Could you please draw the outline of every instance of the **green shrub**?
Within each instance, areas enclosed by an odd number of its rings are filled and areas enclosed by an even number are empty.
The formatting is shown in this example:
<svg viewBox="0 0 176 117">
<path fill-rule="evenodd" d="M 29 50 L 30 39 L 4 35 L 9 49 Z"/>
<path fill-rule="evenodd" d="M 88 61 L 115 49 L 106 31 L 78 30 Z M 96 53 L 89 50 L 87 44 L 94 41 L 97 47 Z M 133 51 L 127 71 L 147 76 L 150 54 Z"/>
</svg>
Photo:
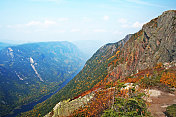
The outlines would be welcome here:
<svg viewBox="0 0 176 117">
<path fill-rule="evenodd" d="M 176 104 L 172 104 L 174 105 L 169 106 L 166 108 L 166 112 L 165 112 L 167 116 L 168 117 L 176 117 Z"/>
</svg>

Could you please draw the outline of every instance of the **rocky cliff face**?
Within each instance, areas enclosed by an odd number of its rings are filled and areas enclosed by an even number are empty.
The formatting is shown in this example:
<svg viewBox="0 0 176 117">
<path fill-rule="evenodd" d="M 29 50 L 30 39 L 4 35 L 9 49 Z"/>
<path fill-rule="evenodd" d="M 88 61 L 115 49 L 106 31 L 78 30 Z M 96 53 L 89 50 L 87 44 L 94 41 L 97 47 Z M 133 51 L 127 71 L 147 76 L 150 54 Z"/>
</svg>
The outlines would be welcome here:
<svg viewBox="0 0 176 117">
<path fill-rule="evenodd" d="M 55 105 L 55 106 L 51 112 L 50 112 L 46 115 L 43 117 L 52 117 L 50 116 L 55 117 L 65 117 L 70 116 L 71 113 L 75 111 L 74 110 L 78 109 L 79 107 L 83 106 L 89 102 L 93 97 L 94 93 L 92 92 L 93 93 L 89 93 L 89 94 L 82 97 L 76 98 L 78 99 L 70 100 L 70 99 L 62 101 Z"/>
<path fill-rule="evenodd" d="M 139 70 L 148 69 L 146 68 L 151 68 L 157 64 L 157 63 L 172 62 L 176 61 L 176 11 L 172 10 L 164 12 L 161 16 L 160 16 L 154 19 L 153 19 L 148 23 L 143 26 L 141 30 L 133 35 L 120 51 L 116 59 L 118 61 L 117 65 L 112 69 L 114 70 L 109 70 L 109 72 L 110 76 L 123 79 L 128 76 L 135 73 Z M 112 65 L 108 66 L 111 67 Z"/>
</svg>

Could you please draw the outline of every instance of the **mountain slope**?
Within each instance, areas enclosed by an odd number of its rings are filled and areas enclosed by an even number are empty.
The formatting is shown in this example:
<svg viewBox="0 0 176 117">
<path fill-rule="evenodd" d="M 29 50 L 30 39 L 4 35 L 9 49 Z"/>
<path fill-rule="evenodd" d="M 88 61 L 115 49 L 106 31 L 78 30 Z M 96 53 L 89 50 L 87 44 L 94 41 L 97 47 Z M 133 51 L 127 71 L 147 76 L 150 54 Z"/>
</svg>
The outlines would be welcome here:
<svg viewBox="0 0 176 117">
<path fill-rule="evenodd" d="M 42 116 L 49 112 L 59 101 L 70 98 L 72 99 L 85 91 L 90 89 L 96 85 L 99 82 L 105 78 L 108 72 L 107 69 L 108 65 L 113 59 L 113 57 L 111 57 L 116 55 L 116 51 L 123 47 L 123 46 L 125 43 L 131 36 L 132 35 L 127 35 L 124 39 L 116 43 L 113 43 L 107 44 L 101 47 L 86 63 L 83 69 L 75 76 L 73 80 L 72 80 L 63 88 L 50 98 L 44 102 L 40 104 L 39 104 L 34 108 L 35 112 L 33 112 L 33 110 L 26 113 L 24 113 L 24 117 L 27 114 L 31 116 L 38 116 L 39 112 L 41 116 Z"/>
<path fill-rule="evenodd" d="M 0 105 L 2 110 L 0 116 L 9 112 L 15 107 L 35 100 L 40 98 L 44 95 L 48 94 L 53 91 L 57 89 L 62 83 L 73 76 L 82 66 L 84 62 L 84 58 L 82 54 L 76 46 L 71 43 L 67 42 L 45 42 L 39 43 L 26 44 L 15 46 L 11 46 L 1 50 L 0 53 L 0 79 L 1 83 L 0 90 L 1 96 L 0 94 L 1 103 Z"/>
<path fill-rule="evenodd" d="M 111 81 L 112 82 L 116 81 L 119 79 L 124 80 L 130 76 L 139 72 L 142 70 L 153 69 L 156 65 L 160 63 L 167 64 L 171 64 L 176 62 L 176 31 L 176 11 L 174 10 L 164 12 L 164 13 L 160 16 L 152 20 L 148 23 L 144 25 L 142 29 L 138 32 L 129 37 L 126 41 L 123 40 L 117 43 L 113 44 L 108 44 L 99 49 L 86 63 L 82 71 L 70 82 L 61 90 L 57 94 L 53 96 L 45 102 L 38 105 L 32 111 L 37 111 L 36 113 L 31 111 L 26 114 L 37 116 L 39 114 L 44 115 L 47 111 L 47 106 L 48 107 L 52 107 L 58 102 L 62 100 L 70 98 L 73 99 L 77 99 L 81 93 L 94 87 L 95 88 L 103 84 L 103 80 L 106 79 L 105 82 Z"/>
</svg>

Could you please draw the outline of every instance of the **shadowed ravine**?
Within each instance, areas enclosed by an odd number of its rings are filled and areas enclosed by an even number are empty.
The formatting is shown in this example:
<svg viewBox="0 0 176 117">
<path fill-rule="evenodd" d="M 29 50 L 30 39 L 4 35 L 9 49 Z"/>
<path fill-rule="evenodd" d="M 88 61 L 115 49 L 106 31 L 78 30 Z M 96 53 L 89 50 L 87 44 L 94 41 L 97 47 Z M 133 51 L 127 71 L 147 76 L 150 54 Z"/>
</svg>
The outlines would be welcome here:
<svg viewBox="0 0 176 117">
<path fill-rule="evenodd" d="M 39 103 L 41 103 L 47 99 L 49 98 L 56 93 L 62 88 L 71 80 L 77 75 L 82 68 L 82 66 L 72 77 L 68 79 L 60 85 L 60 87 L 54 92 L 50 93 L 50 94 L 43 97 L 39 100 L 34 102 L 32 102 L 26 105 L 23 105 L 19 108 L 14 110 L 13 113 L 14 114 L 9 114 L 5 116 L 1 116 L 4 117 L 15 117 L 19 114 L 23 112 L 25 112 L 33 109 L 33 107 Z"/>
</svg>

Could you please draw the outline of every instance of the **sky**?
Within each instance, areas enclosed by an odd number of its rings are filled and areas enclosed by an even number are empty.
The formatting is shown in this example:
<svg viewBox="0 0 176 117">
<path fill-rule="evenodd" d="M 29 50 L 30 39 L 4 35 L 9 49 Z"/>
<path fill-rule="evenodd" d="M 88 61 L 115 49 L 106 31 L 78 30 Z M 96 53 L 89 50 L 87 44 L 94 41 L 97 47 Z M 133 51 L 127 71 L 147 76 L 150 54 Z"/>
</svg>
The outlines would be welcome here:
<svg viewBox="0 0 176 117">
<path fill-rule="evenodd" d="M 132 34 L 138 31 L 142 28 L 142 25 L 148 22 L 152 19 L 160 15 L 167 10 L 176 10 L 176 0 L 0 0 L 0 42 L 17 43 L 39 42 L 48 41 L 67 41 L 90 40 L 97 40 L 101 41 L 105 43 L 112 42 L 116 42 L 124 38 L 128 34 Z"/>
</svg>

